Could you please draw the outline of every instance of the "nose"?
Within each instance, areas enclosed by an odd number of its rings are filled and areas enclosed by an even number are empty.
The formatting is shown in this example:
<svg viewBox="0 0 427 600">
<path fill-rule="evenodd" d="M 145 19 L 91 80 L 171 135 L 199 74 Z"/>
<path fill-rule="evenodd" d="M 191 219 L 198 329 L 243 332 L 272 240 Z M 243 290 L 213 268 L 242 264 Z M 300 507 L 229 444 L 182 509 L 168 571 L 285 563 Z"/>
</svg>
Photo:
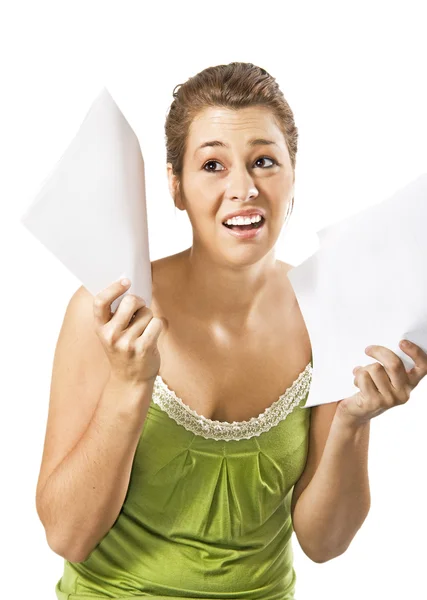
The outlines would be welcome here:
<svg viewBox="0 0 427 600">
<path fill-rule="evenodd" d="M 252 178 L 245 167 L 238 169 L 239 168 L 234 169 L 228 180 L 227 191 L 227 197 L 232 200 L 247 201 L 245 200 L 256 198 L 259 194 L 257 187 L 256 187 Z"/>
</svg>

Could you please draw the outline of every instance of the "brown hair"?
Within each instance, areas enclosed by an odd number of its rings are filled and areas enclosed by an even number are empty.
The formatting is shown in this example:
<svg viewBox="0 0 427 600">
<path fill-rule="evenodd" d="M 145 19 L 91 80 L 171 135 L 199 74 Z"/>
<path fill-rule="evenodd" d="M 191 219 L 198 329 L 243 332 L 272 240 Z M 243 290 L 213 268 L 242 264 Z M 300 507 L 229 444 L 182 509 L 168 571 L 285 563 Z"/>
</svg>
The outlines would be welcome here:
<svg viewBox="0 0 427 600">
<path fill-rule="evenodd" d="M 295 174 L 295 170 L 298 135 L 298 129 L 295 124 L 293 113 L 275 79 L 266 70 L 251 63 L 233 62 L 226 65 L 219 65 L 207 68 L 190 78 L 183 84 L 178 84 L 173 91 L 174 99 L 168 111 L 165 126 L 165 133 L 167 156 L 167 162 L 171 163 L 173 173 L 181 180 L 183 162 L 190 125 L 195 116 L 204 109 L 216 106 L 237 109 L 252 106 L 263 106 L 271 110 L 284 136 L 289 152 L 291 164 Z"/>
</svg>

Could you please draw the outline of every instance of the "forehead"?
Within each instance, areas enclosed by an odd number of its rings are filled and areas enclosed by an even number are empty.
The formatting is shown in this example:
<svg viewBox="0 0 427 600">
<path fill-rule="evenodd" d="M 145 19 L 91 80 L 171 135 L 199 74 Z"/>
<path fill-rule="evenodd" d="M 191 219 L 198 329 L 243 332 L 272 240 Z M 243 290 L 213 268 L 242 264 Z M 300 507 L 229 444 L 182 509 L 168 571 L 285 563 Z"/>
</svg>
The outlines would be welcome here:
<svg viewBox="0 0 427 600">
<path fill-rule="evenodd" d="M 218 139 L 226 142 L 233 138 L 233 142 L 238 140 L 245 144 L 250 139 L 256 136 L 270 139 L 282 146 L 286 146 L 283 134 L 278 126 L 273 114 L 268 108 L 260 106 L 248 107 L 235 110 L 221 107 L 210 107 L 200 112 L 193 120 L 189 128 L 188 145 L 195 148 L 205 141 L 212 139 Z"/>
</svg>

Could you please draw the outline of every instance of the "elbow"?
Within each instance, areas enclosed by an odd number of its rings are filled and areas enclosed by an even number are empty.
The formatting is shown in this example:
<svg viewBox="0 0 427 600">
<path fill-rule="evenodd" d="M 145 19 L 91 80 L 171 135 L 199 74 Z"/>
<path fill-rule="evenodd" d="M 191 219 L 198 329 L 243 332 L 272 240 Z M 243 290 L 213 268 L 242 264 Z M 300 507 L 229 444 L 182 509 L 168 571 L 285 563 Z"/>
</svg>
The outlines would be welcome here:
<svg viewBox="0 0 427 600">
<path fill-rule="evenodd" d="M 67 561 L 74 563 L 78 563 L 86 561 L 90 553 L 81 549 L 75 548 L 62 544 L 56 539 L 51 537 L 47 537 L 47 541 L 50 548 L 54 553 L 62 557 Z"/>
<path fill-rule="evenodd" d="M 343 540 L 343 535 L 340 536 L 340 540 L 336 539 L 334 541 L 330 540 L 330 546 L 315 550 L 302 548 L 305 554 L 314 562 L 319 564 L 327 562 L 342 555 L 346 552 L 357 533 L 360 529 L 366 518 L 369 513 L 370 505 L 368 505 L 365 511 L 363 511 L 361 518 L 356 524 L 351 533 L 347 532 L 345 540 Z"/>
<path fill-rule="evenodd" d="M 336 549 L 329 548 L 325 549 L 325 548 L 315 550 L 312 548 L 304 548 L 300 543 L 300 546 L 305 555 L 313 562 L 320 564 L 325 563 L 345 553 L 349 545 L 349 544 L 344 548 Z"/>
<path fill-rule="evenodd" d="M 310 547 L 302 545 L 299 539 L 298 540 L 301 548 L 305 555 L 313 562 L 320 564 L 325 563 L 334 559 L 344 554 L 350 545 L 351 541 L 347 541 L 345 545 L 338 545 L 338 543 L 329 544 L 328 546 L 316 547 L 312 545 Z"/>
<path fill-rule="evenodd" d="M 330 545 L 326 547 L 317 547 L 312 544 L 309 546 L 305 544 L 301 543 L 303 541 L 297 536 L 298 541 L 301 549 L 306 556 L 313 562 L 320 564 L 327 562 L 343 554 L 347 549 L 349 544 L 344 548 L 340 547 L 339 550 L 337 545 Z"/>
<path fill-rule="evenodd" d="M 312 550 L 308 551 L 303 550 L 306 555 L 314 562 L 320 564 L 327 562 L 336 558 L 342 555 L 346 552 L 354 538 L 357 532 L 355 532 L 351 539 L 347 540 L 345 544 L 340 546 L 336 545 L 328 548 L 324 548 L 320 551 L 314 552 Z"/>
<path fill-rule="evenodd" d="M 64 550 L 53 545 L 49 544 L 50 547 L 54 553 L 60 556 L 69 562 L 74 563 L 78 563 L 85 562 L 90 554 L 66 550 Z"/>
<path fill-rule="evenodd" d="M 49 547 L 53 552 L 68 561 L 75 563 L 84 562 L 89 556 L 92 550 L 88 551 L 83 548 L 76 548 L 70 546 L 72 545 L 64 541 L 65 537 L 63 533 L 61 539 L 49 528 L 47 526 L 39 496 L 36 497 L 36 510 L 39 518 L 44 528 L 46 540 Z"/>
<path fill-rule="evenodd" d="M 318 564 L 326 563 L 327 562 L 334 559 L 343 554 L 344 554 L 347 549 L 346 547 L 344 550 L 320 554 L 306 554 L 312 561 Z"/>
</svg>

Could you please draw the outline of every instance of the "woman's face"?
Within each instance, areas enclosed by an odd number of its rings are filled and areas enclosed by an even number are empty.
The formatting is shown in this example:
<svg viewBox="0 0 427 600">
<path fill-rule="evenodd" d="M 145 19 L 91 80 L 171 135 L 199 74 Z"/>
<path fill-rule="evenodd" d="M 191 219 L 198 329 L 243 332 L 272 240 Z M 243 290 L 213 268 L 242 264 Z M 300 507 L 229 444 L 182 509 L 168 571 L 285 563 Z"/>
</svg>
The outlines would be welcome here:
<svg viewBox="0 0 427 600">
<path fill-rule="evenodd" d="M 213 106 L 199 113 L 191 125 L 183 162 L 183 169 L 180 186 L 168 162 L 169 189 L 177 207 L 187 211 L 193 230 L 193 249 L 200 247 L 218 260 L 223 260 L 252 263 L 266 255 L 273 247 L 280 233 L 285 217 L 287 208 L 292 199 L 294 191 L 294 175 L 285 139 L 269 110 L 264 107 L 249 107 L 236 110 Z M 248 238 L 236 237 L 223 223 L 228 214 L 248 208 L 262 210 L 265 221 L 255 236 Z"/>
</svg>

